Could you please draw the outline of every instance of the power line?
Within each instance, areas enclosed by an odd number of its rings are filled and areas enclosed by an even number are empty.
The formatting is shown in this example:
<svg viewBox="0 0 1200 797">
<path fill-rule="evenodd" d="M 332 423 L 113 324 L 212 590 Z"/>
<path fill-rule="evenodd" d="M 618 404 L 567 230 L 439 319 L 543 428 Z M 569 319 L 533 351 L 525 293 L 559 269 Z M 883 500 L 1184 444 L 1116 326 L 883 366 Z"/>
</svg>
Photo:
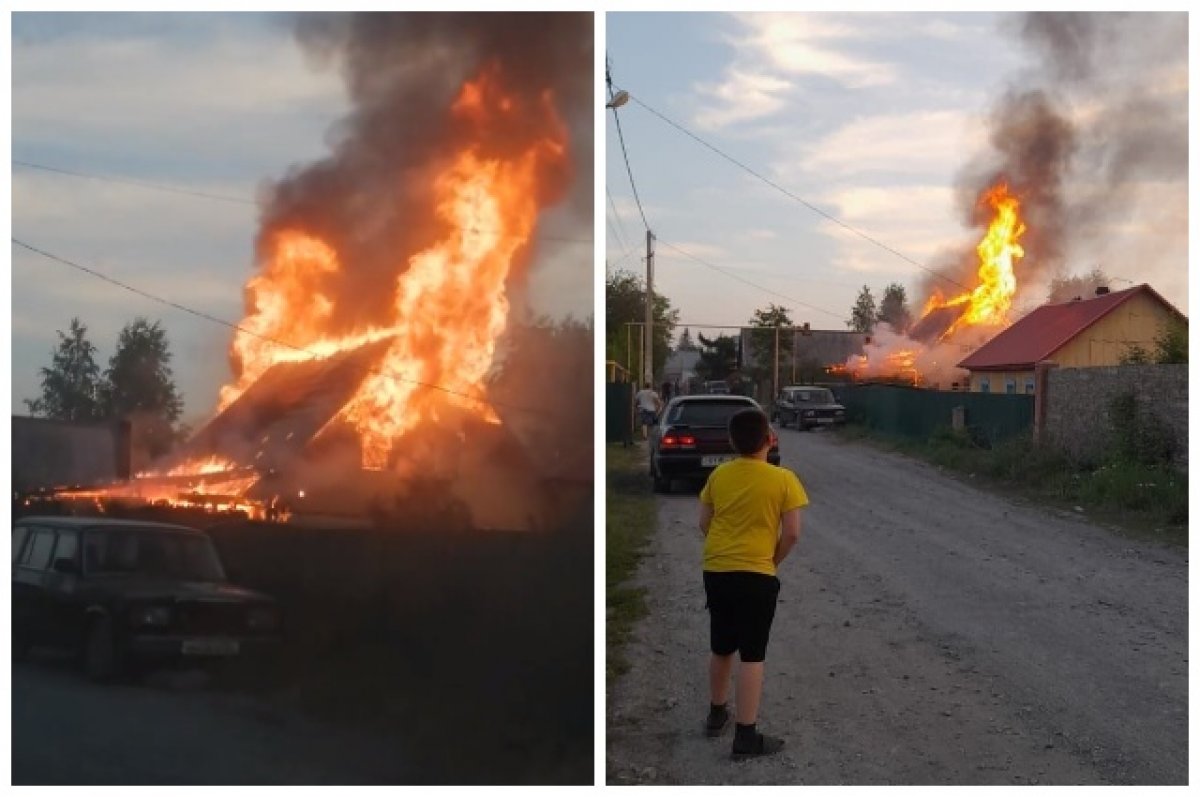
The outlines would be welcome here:
<svg viewBox="0 0 1200 797">
<path fill-rule="evenodd" d="M 48 165 L 13 159 L 12 164 L 19 166 L 67 176 L 126 185 L 194 197 L 240 204 L 257 205 L 257 201 L 248 198 L 190 190 L 158 183 L 148 182 L 119 177 L 70 170 Z M 571 238 L 548 235 L 539 235 L 542 240 L 590 245 L 594 243 L 592 239 Z M 470 227 L 463 230 L 476 234 L 488 234 L 488 231 Z M 520 237 L 508 233 L 505 237 Z"/>
<path fill-rule="evenodd" d="M 610 104 L 617 130 L 624 161 L 634 197 L 646 231 L 650 230 L 633 176 L 620 122 L 618 110 L 615 106 L 611 105 L 611 101 L 614 95 L 610 69 L 606 64 L 606 78 L 609 92 Z"/>
<path fill-rule="evenodd" d="M 122 184 L 172 193 L 227 202 L 252 205 L 256 205 L 256 201 L 246 198 L 184 189 L 166 185 L 118 177 L 81 172 L 21 160 L 13 159 L 12 163 L 18 166 L 75 177 Z"/>
<path fill-rule="evenodd" d="M 77 270 L 135 294 L 194 316 L 288 349 L 309 355 L 315 359 L 323 359 L 321 355 L 297 345 L 250 330 L 240 325 L 164 298 L 118 280 L 103 273 L 40 249 L 13 237 L 11 242 L 29 251 Z M 501 403 L 489 400 L 484 401 L 474 396 L 439 385 L 408 378 L 376 368 L 369 368 L 368 372 L 381 376 L 463 398 L 478 404 L 505 408 L 523 412 L 545 414 L 549 410 Z"/>
<path fill-rule="evenodd" d="M 724 268 L 715 265 L 686 251 L 658 237 L 658 243 L 700 264 L 760 290 L 786 300 L 790 302 L 833 317 L 843 320 L 843 315 L 801 301 L 748 280 Z"/>
<path fill-rule="evenodd" d="M 833 222 L 846 230 L 909 263 L 970 293 L 970 288 L 936 270 L 929 268 L 895 249 L 816 206 L 703 139 L 685 127 L 639 99 L 636 95 L 630 94 L 631 99 L 639 105 L 660 119 L 719 156 L 819 215 Z"/>
<path fill-rule="evenodd" d="M 629 248 L 627 241 L 628 237 L 624 228 L 623 221 L 616 205 L 614 199 L 608 186 L 606 184 L 606 194 L 611 208 L 616 221 L 616 230 L 618 239 L 623 249 L 628 250 Z"/>
</svg>

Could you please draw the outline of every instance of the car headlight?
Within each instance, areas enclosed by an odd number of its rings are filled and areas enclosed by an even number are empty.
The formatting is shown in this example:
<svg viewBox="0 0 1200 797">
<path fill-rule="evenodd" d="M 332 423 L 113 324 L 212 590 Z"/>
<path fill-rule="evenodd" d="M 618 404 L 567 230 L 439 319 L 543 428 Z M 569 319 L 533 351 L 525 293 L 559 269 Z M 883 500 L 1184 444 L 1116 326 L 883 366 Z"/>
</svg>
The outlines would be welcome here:
<svg viewBox="0 0 1200 797">
<path fill-rule="evenodd" d="M 250 629 L 257 630 L 274 630 L 279 624 L 279 616 L 277 610 L 273 607 L 260 606 L 251 609 L 247 615 L 247 624 Z"/>
<path fill-rule="evenodd" d="M 804 412 L 805 417 L 811 417 L 815 415 L 815 411 L 811 410 L 808 410 Z"/>
<path fill-rule="evenodd" d="M 139 609 L 134 613 L 133 620 L 135 625 L 163 627 L 170 625 L 172 618 L 172 609 L 168 606 L 149 606 Z"/>
</svg>

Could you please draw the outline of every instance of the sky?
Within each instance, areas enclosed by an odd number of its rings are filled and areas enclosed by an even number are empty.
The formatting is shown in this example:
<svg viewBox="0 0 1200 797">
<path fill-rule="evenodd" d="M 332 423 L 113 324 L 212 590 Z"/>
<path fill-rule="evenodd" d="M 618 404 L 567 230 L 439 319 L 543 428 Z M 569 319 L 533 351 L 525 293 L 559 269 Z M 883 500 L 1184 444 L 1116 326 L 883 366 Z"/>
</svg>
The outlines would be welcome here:
<svg viewBox="0 0 1200 797">
<path fill-rule="evenodd" d="M 1009 88 L 1045 83 L 1051 73 L 1042 51 L 1018 34 L 1022 14 L 670 14 L 608 13 L 606 42 L 613 84 L 635 98 L 618 111 L 632 173 L 646 218 L 656 237 L 655 288 L 679 310 L 680 326 L 747 323 L 755 310 L 773 302 L 789 308 L 793 322 L 821 329 L 845 329 L 851 306 L 865 283 L 879 299 L 886 284 L 900 282 L 913 302 L 945 250 L 974 245 L 979 235 L 965 224 L 957 191 L 965 169 L 990 148 L 988 120 L 997 101 Z M 1187 82 L 1186 17 L 1178 16 L 1105 40 L 1098 75 L 1061 80 L 1052 94 L 1078 131 L 1078 150 L 1069 164 L 1062 192 L 1068 208 L 1062 265 L 1069 274 L 1083 274 L 1099 264 L 1116 290 L 1144 280 L 1187 313 Z M 1117 100 L 1133 105 L 1139 92 L 1163 99 L 1179 124 L 1158 168 L 1140 165 L 1122 176 L 1121 190 L 1110 190 L 1113 152 L 1100 142 L 1110 139 Z M 610 110 L 606 138 L 606 267 L 644 275 L 645 234 Z M 639 100 L 798 197 L 787 197 L 654 116 Z M 1031 279 L 1016 308 L 1031 309 L 1046 295 Z M 676 252 L 672 245 L 709 263 L 704 266 Z M 854 228 L 851 233 L 804 203 Z"/>
<path fill-rule="evenodd" d="M 307 59 L 295 42 L 287 14 L 53 14 L 19 13 L 12 15 L 12 236 L 30 245 L 217 318 L 237 322 L 243 317 L 243 286 L 254 270 L 253 242 L 260 222 L 256 198 L 267 182 L 322 157 L 350 105 L 337 69 Z M 111 355 L 119 329 L 138 315 L 161 321 L 169 334 L 175 377 L 185 401 L 183 420 L 193 423 L 210 417 L 220 386 L 230 379 L 227 353 L 232 331 L 111 285 L 14 245 L 12 251 L 12 403 L 16 414 L 39 392 L 39 369 L 48 363 L 60 331 L 76 316 L 85 323 L 103 369 Z M 532 270 L 529 302 L 534 312 L 556 317 L 593 315 L 593 282 L 567 244 Z M 580 237 L 566 210 L 547 213 L 541 229 L 548 236 Z M 110 180 L 85 179 L 20 165 L 16 161 L 204 194 L 173 193 Z M 581 244 L 590 263 L 590 240 Z"/>
</svg>

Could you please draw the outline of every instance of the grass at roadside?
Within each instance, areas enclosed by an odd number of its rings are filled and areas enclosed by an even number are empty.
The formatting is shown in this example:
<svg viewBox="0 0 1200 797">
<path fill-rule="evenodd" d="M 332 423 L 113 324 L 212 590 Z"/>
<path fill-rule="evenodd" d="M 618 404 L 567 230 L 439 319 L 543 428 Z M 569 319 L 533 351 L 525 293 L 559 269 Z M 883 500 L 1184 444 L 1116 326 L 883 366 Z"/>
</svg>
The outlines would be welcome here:
<svg viewBox="0 0 1200 797">
<path fill-rule="evenodd" d="M 606 676 L 610 680 L 629 669 L 624 656 L 624 648 L 634 625 L 646 612 L 644 590 L 627 584 L 635 572 L 644 547 L 654 530 L 656 521 L 655 501 L 646 472 L 645 451 L 635 446 L 609 445 L 606 450 L 606 499 L 607 517 L 606 540 Z"/>
<path fill-rule="evenodd" d="M 1186 475 L 1164 468 L 1116 458 L 1086 468 L 1051 450 L 1034 445 L 1029 437 L 1010 440 L 989 448 L 977 445 L 968 435 L 944 428 L 922 442 L 882 434 L 858 425 L 850 425 L 840 432 L 842 439 L 866 442 L 919 459 L 1032 500 L 1073 511 L 1080 508 L 1087 517 L 1110 525 L 1131 536 L 1187 547 L 1188 500 Z"/>
</svg>

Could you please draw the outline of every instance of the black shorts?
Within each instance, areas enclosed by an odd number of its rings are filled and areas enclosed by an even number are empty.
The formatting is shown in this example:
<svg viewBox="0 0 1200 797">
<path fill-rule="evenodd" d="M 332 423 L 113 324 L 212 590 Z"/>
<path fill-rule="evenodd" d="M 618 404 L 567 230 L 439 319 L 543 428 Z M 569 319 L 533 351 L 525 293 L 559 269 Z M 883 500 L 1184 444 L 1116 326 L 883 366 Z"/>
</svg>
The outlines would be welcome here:
<svg viewBox="0 0 1200 797">
<path fill-rule="evenodd" d="M 777 577 L 755 572 L 722 572 L 704 571 L 703 575 L 710 620 L 711 651 L 724 657 L 738 651 L 743 662 L 760 662 L 764 659 L 781 583 Z"/>
</svg>

